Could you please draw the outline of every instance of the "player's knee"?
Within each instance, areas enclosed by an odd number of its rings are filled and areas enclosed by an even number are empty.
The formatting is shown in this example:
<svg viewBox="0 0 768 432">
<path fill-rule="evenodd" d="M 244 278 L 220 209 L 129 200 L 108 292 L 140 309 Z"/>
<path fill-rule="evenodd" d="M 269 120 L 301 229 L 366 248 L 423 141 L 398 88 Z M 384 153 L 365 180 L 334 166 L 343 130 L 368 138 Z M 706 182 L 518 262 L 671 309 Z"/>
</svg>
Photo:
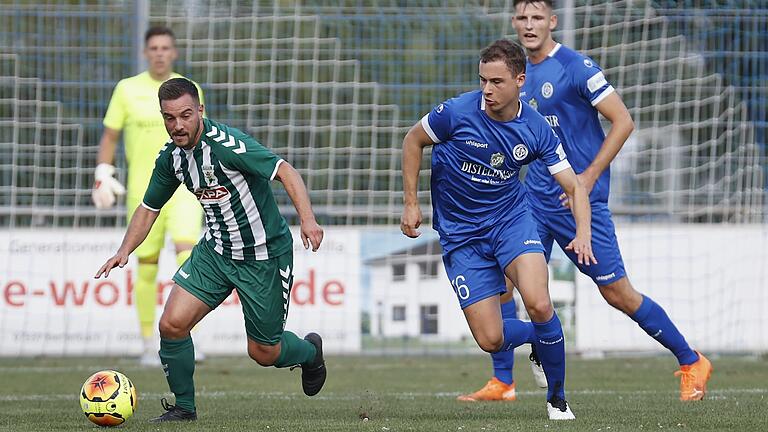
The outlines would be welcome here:
<svg viewBox="0 0 768 432">
<path fill-rule="evenodd" d="M 543 322 L 547 321 L 552 314 L 553 310 L 551 302 L 548 298 L 543 298 L 532 301 L 525 305 L 529 316 L 533 321 L 539 322 Z"/>
<path fill-rule="evenodd" d="M 278 346 L 272 346 L 249 343 L 248 350 L 249 356 L 261 366 L 272 366 L 278 359 L 280 351 Z"/>
<path fill-rule="evenodd" d="M 189 327 L 177 320 L 175 320 L 164 315 L 161 318 L 158 326 L 161 337 L 167 339 L 181 339 L 187 337 L 190 331 Z"/>
<path fill-rule="evenodd" d="M 477 342 L 480 348 L 484 351 L 489 353 L 493 353 L 497 352 L 502 349 L 503 343 L 503 334 L 497 335 L 488 335 L 482 336 L 477 338 Z"/>
<path fill-rule="evenodd" d="M 602 295 L 608 304 L 617 309 L 622 309 L 622 297 L 617 290 L 610 285 L 599 287 Z"/>
<path fill-rule="evenodd" d="M 642 301 L 642 296 L 634 290 L 625 277 L 609 284 L 599 286 L 601 294 L 608 304 L 617 309 L 627 314 L 633 313 Z"/>
</svg>

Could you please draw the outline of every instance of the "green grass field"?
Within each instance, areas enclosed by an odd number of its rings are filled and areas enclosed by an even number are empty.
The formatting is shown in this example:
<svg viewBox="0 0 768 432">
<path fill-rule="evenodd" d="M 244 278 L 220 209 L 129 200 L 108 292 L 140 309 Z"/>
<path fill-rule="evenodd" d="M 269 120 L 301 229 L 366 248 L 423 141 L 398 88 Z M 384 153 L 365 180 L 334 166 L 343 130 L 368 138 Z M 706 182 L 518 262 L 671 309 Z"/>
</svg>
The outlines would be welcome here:
<svg viewBox="0 0 768 432">
<path fill-rule="evenodd" d="M 524 431 L 532 430 L 585 431 L 689 430 L 694 431 L 768 431 L 768 361 L 737 357 L 712 357 L 715 370 L 707 397 L 703 402 L 684 403 L 678 402 L 677 379 L 672 375 L 677 366 L 672 357 L 592 360 L 568 358 L 568 398 L 577 417 L 573 422 L 557 423 L 547 420 L 543 391 L 535 389 L 527 360 L 517 357 L 515 371 L 519 394 L 517 402 L 458 403 L 454 397 L 461 392 L 473 389 L 488 380 L 489 362 L 486 357 L 461 355 L 452 357 L 328 357 L 329 376 L 326 386 L 316 398 L 303 396 L 300 385 L 300 372 L 262 368 L 246 358 L 212 358 L 196 369 L 198 421 L 194 423 L 155 425 L 146 421 L 161 412 L 159 398 L 169 396 L 162 371 L 138 368 L 131 359 L 0 359 L 0 430 L 19 431 L 92 430 L 96 428 L 82 415 L 78 403 L 78 391 L 84 380 L 96 370 L 111 368 L 120 370 L 132 379 L 139 392 L 138 413 L 120 428 L 127 430 L 142 431 L 174 430 L 273 431 Z"/>
</svg>

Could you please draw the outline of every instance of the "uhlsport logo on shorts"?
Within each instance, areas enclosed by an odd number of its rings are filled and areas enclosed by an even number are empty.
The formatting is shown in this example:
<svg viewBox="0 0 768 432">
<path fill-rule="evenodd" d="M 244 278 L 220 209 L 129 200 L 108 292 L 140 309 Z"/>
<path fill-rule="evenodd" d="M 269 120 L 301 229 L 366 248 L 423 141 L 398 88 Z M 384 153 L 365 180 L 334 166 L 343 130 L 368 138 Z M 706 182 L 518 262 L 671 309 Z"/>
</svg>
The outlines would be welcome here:
<svg viewBox="0 0 768 432">
<path fill-rule="evenodd" d="M 605 281 L 611 279 L 615 277 L 615 272 L 612 272 L 612 273 L 604 275 L 599 275 L 595 277 L 596 280 L 601 281 Z"/>
<path fill-rule="evenodd" d="M 524 144 L 520 143 L 513 148 L 513 158 L 518 161 L 521 161 L 525 159 L 528 155 L 528 150 L 527 148 Z"/>
<path fill-rule="evenodd" d="M 203 189 L 195 192 L 195 194 L 200 202 L 203 203 L 217 202 L 229 198 L 230 192 L 223 186 L 219 186 L 219 187 L 207 189 Z"/>
</svg>

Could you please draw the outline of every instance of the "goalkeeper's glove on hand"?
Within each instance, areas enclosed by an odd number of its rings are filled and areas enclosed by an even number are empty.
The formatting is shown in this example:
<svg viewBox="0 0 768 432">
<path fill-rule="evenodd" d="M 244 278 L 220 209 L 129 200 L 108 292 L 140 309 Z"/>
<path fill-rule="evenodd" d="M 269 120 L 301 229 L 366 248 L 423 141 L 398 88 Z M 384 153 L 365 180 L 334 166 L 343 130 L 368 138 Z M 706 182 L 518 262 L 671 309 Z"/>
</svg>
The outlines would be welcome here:
<svg viewBox="0 0 768 432">
<path fill-rule="evenodd" d="M 115 166 L 105 163 L 101 163 L 96 167 L 95 174 L 95 182 L 92 194 L 92 201 L 98 209 L 104 209 L 112 207 L 116 201 L 116 195 L 121 195 L 125 194 L 125 188 L 118 180 L 113 177 L 115 170 Z"/>
</svg>

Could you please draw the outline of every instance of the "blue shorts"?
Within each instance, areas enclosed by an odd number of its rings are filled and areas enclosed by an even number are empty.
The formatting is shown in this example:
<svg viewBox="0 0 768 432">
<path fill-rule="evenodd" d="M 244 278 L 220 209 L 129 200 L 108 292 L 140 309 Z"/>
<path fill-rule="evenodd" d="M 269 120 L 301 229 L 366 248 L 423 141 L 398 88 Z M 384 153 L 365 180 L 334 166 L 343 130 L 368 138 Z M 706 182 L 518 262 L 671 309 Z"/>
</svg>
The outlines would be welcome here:
<svg viewBox="0 0 768 432">
<path fill-rule="evenodd" d="M 571 251 L 566 251 L 565 248 L 575 236 L 576 231 L 575 220 L 572 214 L 568 213 L 555 214 L 532 209 L 532 214 L 538 225 L 538 233 L 545 249 L 545 254 L 548 262 L 551 255 L 553 241 L 557 242 L 572 262 L 576 265 L 580 272 L 588 276 L 599 286 L 608 284 L 620 279 L 626 275 L 624 265 L 615 232 L 615 227 L 612 221 L 610 210 L 606 207 L 593 207 L 591 224 L 592 236 L 592 250 L 599 264 L 592 264 L 588 266 L 578 264 L 578 256 Z"/>
<path fill-rule="evenodd" d="M 527 253 L 545 253 L 537 232 L 537 225 L 527 210 L 526 211 L 496 226 L 483 235 L 453 248 L 443 246 L 448 252 L 443 254 L 445 269 L 462 309 L 489 297 L 506 293 L 504 268 L 520 255 Z"/>
</svg>

